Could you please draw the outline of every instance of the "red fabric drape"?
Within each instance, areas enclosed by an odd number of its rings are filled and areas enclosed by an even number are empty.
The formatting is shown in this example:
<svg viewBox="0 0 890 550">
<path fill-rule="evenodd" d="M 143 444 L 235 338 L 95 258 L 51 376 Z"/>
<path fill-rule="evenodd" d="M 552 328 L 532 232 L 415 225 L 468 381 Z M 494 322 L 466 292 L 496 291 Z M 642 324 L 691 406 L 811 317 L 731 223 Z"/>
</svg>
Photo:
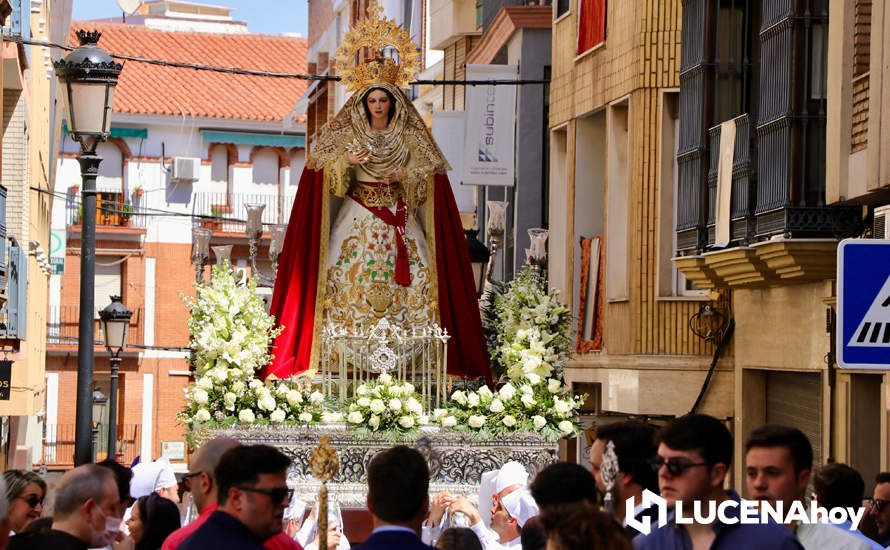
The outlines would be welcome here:
<svg viewBox="0 0 890 550">
<path fill-rule="evenodd" d="M 440 315 L 441 324 L 452 336 L 448 343 L 448 373 L 469 378 L 484 378 L 490 386 L 492 381 L 488 355 L 484 340 L 474 278 L 465 236 L 452 190 L 447 176 L 436 174 L 434 185 L 435 214 L 434 219 Z"/>
<path fill-rule="evenodd" d="M 272 375 L 282 379 L 309 370 L 314 332 L 315 312 L 319 265 L 319 252 L 322 241 L 321 229 L 322 201 L 325 197 L 323 172 L 306 169 L 301 178 L 281 256 L 270 310 L 279 326 L 285 327 L 273 344 L 274 359 L 262 372 L 262 378 Z M 483 335 L 474 279 L 462 226 L 450 184 L 446 176 L 436 175 L 434 185 L 435 214 L 431 224 L 435 235 L 440 321 L 451 336 L 448 345 L 448 374 L 470 378 L 482 378 L 491 383 L 488 357 Z"/>
<path fill-rule="evenodd" d="M 576 54 L 581 54 L 601 43 L 605 40 L 606 20 L 606 0 L 579 0 L 580 11 L 578 27 L 578 41 Z"/>
<path fill-rule="evenodd" d="M 299 184 L 291 215 L 279 264 L 270 310 L 279 326 L 284 326 L 283 332 L 275 339 L 272 352 L 274 356 L 273 361 L 262 370 L 262 379 L 273 374 L 280 379 L 306 371 L 309 367 L 314 327 L 321 237 L 322 202 L 324 195 L 323 171 L 304 169 Z"/>
</svg>

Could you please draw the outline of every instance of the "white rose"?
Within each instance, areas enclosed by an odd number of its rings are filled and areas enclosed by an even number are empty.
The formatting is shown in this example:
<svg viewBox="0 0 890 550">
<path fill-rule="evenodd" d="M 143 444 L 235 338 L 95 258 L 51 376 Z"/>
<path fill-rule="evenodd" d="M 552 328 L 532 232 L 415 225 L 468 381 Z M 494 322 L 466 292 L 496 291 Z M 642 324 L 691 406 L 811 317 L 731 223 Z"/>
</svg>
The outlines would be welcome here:
<svg viewBox="0 0 890 550">
<path fill-rule="evenodd" d="M 213 369 L 212 373 L 213 377 L 217 379 L 219 382 L 223 382 L 227 380 L 228 376 L 228 371 L 224 368 L 218 367 Z"/>
<path fill-rule="evenodd" d="M 379 428 L 380 420 L 379 416 L 375 415 L 372 415 L 369 420 L 368 424 L 371 429 L 375 431 Z"/>
<path fill-rule="evenodd" d="M 260 409 L 268 411 L 272 411 L 276 409 L 277 405 L 276 400 L 270 395 L 266 395 L 258 401 L 257 405 Z"/>
<path fill-rule="evenodd" d="M 555 394 L 559 392 L 562 387 L 562 383 L 557 379 L 552 378 L 548 380 L 548 389 L 551 393 Z"/>
<path fill-rule="evenodd" d="M 511 384 L 507 383 L 499 390 L 499 394 L 502 399 L 507 400 L 511 399 L 516 393 L 515 387 Z"/>
<path fill-rule="evenodd" d="M 235 402 L 236 404 L 237 396 L 233 393 L 229 392 L 224 395 L 224 405 L 226 409 L 230 410 L 234 410 Z"/>
<path fill-rule="evenodd" d="M 288 403 L 292 406 L 296 406 L 302 403 L 303 399 L 299 391 L 295 390 L 289 390 L 286 394 L 286 399 Z"/>
<path fill-rule="evenodd" d="M 400 386 L 393 386 L 389 388 L 389 390 L 390 394 L 397 397 L 401 396 L 403 393 L 403 388 Z"/>
<path fill-rule="evenodd" d="M 468 422 L 469 426 L 474 429 L 478 429 L 482 427 L 485 423 L 485 417 L 477 415 L 473 415 L 469 417 Z"/>
<path fill-rule="evenodd" d="M 406 415 L 399 418 L 398 423 L 404 428 L 409 429 L 415 425 L 415 419 L 411 416 Z"/>
<path fill-rule="evenodd" d="M 200 388 L 195 388 L 192 394 L 193 400 L 196 404 L 203 405 L 208 402 L 209 398 L 208 392 Z"/>
<path fill-rule="evenodd" d="M 429 415 L 420 415 L 418 421 L 419 425 L 427 425 L 430 423 L 430 419 Z"/>
<path fill-rule="evenodd" d="M 378 381 L 382 384 L 386 386 L 392 384 L 393 380 L 392 376 L 387 373 L 383 373 L 378 377 Z"/>
<path fill-rule="evenodd" d="M 371 401 L 369 398 L 365 397 L 360 397 L 357 401 L 357 405 L 361 407 L 366 408 L 370 406 Z"/>
<path fill-rule="evenodd" d="M 486 386 L 482 386 L 476 391 L 481 399 L 485 400 L 492 399 L 493 395 L 490 389 Z"/>
<path fill-rule="evenodd" d="M 409 395 L 415 393 L 415 388 L 413 384 L 409 383 L 405 383 L 403 386 L 403 390 L 406 395 Z"/>
<path fill-rule="evenodd" d="M 535 405 L 535 401 L 532 395 L 530 394 L 523 394 L 521 398 L 521 401 L 526 408 L 531 408 Z"/>
<path fill-rule="evenodd" d="M 355 424 L 359 424 L 363 421 L 363 417 L 360 411 L 353 411 L 348 414 L 347 421 L 350 423 Z"/>
<path fill-rule="evenodd" d="M 276 393 L 280 396 L 282 397 L 287 395 L 289 390 L 287 386 L 285 384 L 281 383 L 276 387 Z"/>
<path fill-rule="evenodd" d="M 516 425 L 516 418 L 511 415 L 506 415 L 502 420 L 503 424 L 508 427 L 512 427 Z"/>
<path fill-rule="evenodd" d="M 400 400 L 395 398 L 394 398 L 389 401 L 388 405 L 391 410 L 395 411 L 399 411 L 401 410 L 402 404 Z"/>
<path fill-rule="evenodd" d="M 494 413 L 499 413 L 504 411 L 505 409 L 503 402 L 500 399 L 494 398 L 489 406 L 489 410 Z"/>
<path fill-rule="evenodd" d="M 539 415 L 534 415 L 532 419 L 535 429 L 539 430 L 543 428 L 547 424 L 547 420 L 543 417 Z"/>
<path fill-rule="evenodd" d="M 213 386 L 213 382 L 210 376 L 204 376 L 197 381 L 196 385 L 201 388 L 205 390 L 210 390 Z"/>
<path fill-rule="evenodd" d="M 568 420 L 562 420 L 558 425 L 559 430 L 566 434 L 571 434 L 574 430 L 574 426 L 572 422 Z"/>
<path fill-rule="evenodd" d="M 452 400 L 461 405 L 465 405 L 467 402 L 467 398 L 466 394 L 462 391 L 458 390 L 453 393 L 451 397 Z"/>
<path fill-rule="evenodd" d="M 364 384 L 362 384 L 358 386 L 356 390 L 356 394 L 360 396 L 364 396 L 368 394 L 369 392 L 368 387 Z"/>
<path fill-rule="evenodd" d="M 467 395 L 467 402 L 470 407 L 476 407 L 478 406 L 480 402 L 480 398 L 478 394 L 474 393 L 471 393 Z"/>
<path fill-rule="evenodd" d="M 568 401 L 564 401 L 559 399 L 554 399 L 554 409 L 556 413 L 560 415 L 564 415 L 568 414 L 571 410 L 571 405 Z"/>
<path fill-rule="evenodd" d="M 311 393 L 309 397 L 310 403 L 317 405 L 322 403 L 324 400 L 324 395 L 316 390 Z"/>
<path fill-rule="evenodd" d="M 252 410 L 248 408 L 249 409 L 242 409 L 239 413 L 239 420 L 244 423 L 253 423 L 255 420 L 255 416 Z"/>
<path fill-rule="evenodd" d="M 409 411 L 416 414 L 420 414 L 423 410 L 422 406 L 415 398 L 411 397 L 407 401 L 405 405 L 408 410 Z"/>
<path fill-rule="evenodd" d="M 372 412 L 377 414 L 381 413 L 386 409 L 385 405 L 381 399 L 375 399 L 371 401 L 369 408 Z"/>
<path fill-rule="evenodd" d="M 277 423 L 283 422 L 286 416 L 285 412 L 281 409 L 275 409 L 270 415 L 270 421 Z"/>
<path fill-rule="evenodd" d="M 535 373 L 528 373 L 527 372 L 526 377 L 528 380 L 532 385 L 536 385 L 541 382 L 541 377 Z"/>
<path fill-rule="evenodd" d="M 435 408 L 437 409 L 434 409 L 432 414 L 432 418 L 437 421 L 447 414 L 447 409 Z"/>
<path fill-rule="evenodd" d="M 194 420 L 198 422 L 206 422 L 210 420 L 211 416 L 209 412 L 206 409 L 202 408 L 195 412 Z"/>
<path fill-rule="evenodd" d="M 307 423 L 312 421 L 312 414 L 307 412 L 303 412 L 299 414 L 298 418 L 300 422 L 302 422 Z"/>
<path fill-rule="evenodd" d="M 343 414 L 339 412 L 326 412 L 322 414 L 322 423 L 338 423 L 343 421 Z"/>
<path fill-rule="evenodd" d="M 446 428 L 452 428 L 457 424 L 457 420 L 455 416 L 451 415 L 444 417 L 441 421 L 442 426 Z"/>
<path fill-rule="evenodd" d="M 522 386 L 521 385 L 520 391 L 521 393 L 526 395 L 530 395 L 534 393 L 532 386 L 526 384 Z"/>
<path fill-rule="evenodd" d="M 237 381 L 232 384 L 231 388 L 234 393 L 238 395 L 244 394 L 243 393 L 245 389 L 245 383 L 241 381 Z"/>
<path fill-rule="evenodd" d="M 256 389 L 262 386 L 262 382 L 258 379 L 256 378 L 252 378 L 249 383 L 249 387 L 252 389 Z"/>
</svg>

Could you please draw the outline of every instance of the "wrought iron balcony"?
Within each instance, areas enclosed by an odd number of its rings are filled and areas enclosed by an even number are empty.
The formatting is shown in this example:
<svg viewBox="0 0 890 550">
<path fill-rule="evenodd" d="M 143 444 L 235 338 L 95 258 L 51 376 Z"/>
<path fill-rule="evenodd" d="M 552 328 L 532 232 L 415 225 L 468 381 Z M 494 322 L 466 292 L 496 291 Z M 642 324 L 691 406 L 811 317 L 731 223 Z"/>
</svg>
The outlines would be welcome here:
<svg viewBox="0 0 890 550">
<path fill-rule="evenodd" d="M 47 324 L 47 344 L 62 346 L 76 346 L 78 339 L 79 315 L 79 305 L 64 305 L 62 306 L 50 306 Z M 141 345 L 143 341 L 143 307 L 133 308 L 133 314 L 130 321 L 130 329 L 128 335 L 128 345 Z M 98 316 L 95 317 L 93 330 L 95 345 L 104 345 L 102 331 L 101 333 Z"/>
<path fill-rule="evenodd" d="M 135 205 L 125 199 L 125 195 L 119 191 L 109 190 L 98 190 L 97 194 L 96 213 L 96 224 L 100 227 L 112 227 L 144 229 L 146 225 L 146 216 L 141 206 Z M 69 196 L 66 206 L 66 218 L 69 226 L 80 226 L 83 213 L 82 205 L 79 200 L 73 200 L 74 196 Z"/>
<path fill-rule="evenodd" d="M 216 232 L 231 233 L 244 236 L 247 213 L 246 204 L 262 204 L 266 207 L 262 216 L 262 224 L 286 224 L 289 219 L 296 192 L 281 195 L 272 193 L 238 194 L 229 194 L 222 192 L 196 192 L 195 197 L 193 214 L 206 217 L 201 221 L 202 225 Z"/>
</svg>

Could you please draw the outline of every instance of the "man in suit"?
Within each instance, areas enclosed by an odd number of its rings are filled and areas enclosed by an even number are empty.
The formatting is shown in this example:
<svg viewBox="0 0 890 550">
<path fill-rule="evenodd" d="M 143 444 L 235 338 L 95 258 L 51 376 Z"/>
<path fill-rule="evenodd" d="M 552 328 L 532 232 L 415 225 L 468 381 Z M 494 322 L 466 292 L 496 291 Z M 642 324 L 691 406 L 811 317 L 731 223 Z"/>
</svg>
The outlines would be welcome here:
<svg viewBox="0 0 890 550">
<path fill-rule="evenodd" d="M 427 514 L 429 506 L 429 471 L 426 461 L 418 451 L 405 446 L 396 446 L 379 453 L 371 460 L 367 471 L 368 485 L 367 506 L 373 517 L 374 527 L 372 534 L 357 550 L 383 550 L 387 549 L 416 550 L 429 550 L 434 548 L 423 543 L 420 538 L 422 523 Z"/>
</svg>

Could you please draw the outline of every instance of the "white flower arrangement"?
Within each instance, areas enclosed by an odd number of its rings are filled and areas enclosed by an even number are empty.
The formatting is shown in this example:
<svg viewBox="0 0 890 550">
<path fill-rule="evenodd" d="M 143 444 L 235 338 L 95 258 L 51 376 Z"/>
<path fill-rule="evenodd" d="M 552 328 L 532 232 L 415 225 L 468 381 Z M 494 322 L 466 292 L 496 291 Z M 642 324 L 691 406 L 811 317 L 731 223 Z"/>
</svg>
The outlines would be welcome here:
<svg viewBox="0 0 890 550">
<path fill-rule="evenodd" d="M 548 290 L 546 278 L 536 272 L 529 266 L 525 266 L 513 280 L 496 290 L 484 314 L 483 324 L 486 334 L 492 368 L 496 377 L 506 375 L 512 380 L 530 376 L 533 382 L 539 378 L 560 377 L 562 367 L 569 357 L 571 341 L 568 333 L 571 321 L 570 310 L 562 304 L 556 290 Z"/>
<path fill-rule="evenodd" d="M 417 396 L 414 386 L 409 383 L 401 383 L 385 372 L 376 379 L 359 385 L 355 390 L 353 398 L 347 402 L 346 419 L 347 425 L 356 432 L 383 432 L 404 433 L 416 431 L 418 427 L 430 421 L 423 413 L 423 408 Z"/>
<path fill-rule="evenodd" d="M 549 439 L 555 439 L 580 433 L 580 429 L 573 419 L 583 400 L 582 396 L 575 396 L 557 379 L 542 379 L 534 384 L 525 377 L 516 381 L 509 381 L 496 392 L 491 392 L 485 385 L 474 391 L 458 390 L 451 395 L 451 407 L 433 416 L 433 420 L 444 428 L 452 428 L 476 432 L 485 437 L 490 437 L 513 431 L 537 432 Z"/>
</svg>

